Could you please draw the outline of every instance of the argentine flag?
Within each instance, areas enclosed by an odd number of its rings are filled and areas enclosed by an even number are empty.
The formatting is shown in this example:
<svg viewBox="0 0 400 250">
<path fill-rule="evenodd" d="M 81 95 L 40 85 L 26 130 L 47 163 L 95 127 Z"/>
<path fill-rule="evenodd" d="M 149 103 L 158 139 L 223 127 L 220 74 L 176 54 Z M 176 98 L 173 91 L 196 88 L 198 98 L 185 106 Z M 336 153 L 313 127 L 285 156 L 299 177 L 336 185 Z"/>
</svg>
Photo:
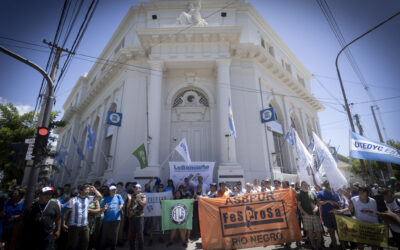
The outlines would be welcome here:
<svg viewBox="0 0 400 250">
<path fill-rule="evenodd" d="M 228 120 L 229 122 L 229 126 L 232 134 L 236 139 L 237 137 L 237 136 L 234 122 L 232 109 L 231 104 L 230 98 L 228 101 L 229 113 Z"/>
<path fill-rule="evenodd" d="M 92 151 L 93 149 L 93 145 L 95 138 L 95 134 L 92 132 L 91 127 L 89 124 L 87 128 L 88 133 L 88 137 L 87 141 L 88 151 Z"/>
</svg>

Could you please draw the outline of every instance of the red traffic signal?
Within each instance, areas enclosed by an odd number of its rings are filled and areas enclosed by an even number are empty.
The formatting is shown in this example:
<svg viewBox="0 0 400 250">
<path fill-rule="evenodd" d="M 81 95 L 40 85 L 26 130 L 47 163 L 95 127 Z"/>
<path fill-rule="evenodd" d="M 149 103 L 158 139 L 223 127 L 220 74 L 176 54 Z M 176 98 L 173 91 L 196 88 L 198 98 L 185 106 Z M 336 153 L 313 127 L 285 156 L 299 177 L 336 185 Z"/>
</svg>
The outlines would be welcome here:
<svg viewBox="0 0 400 250">
<path fill-rule="evenodd" d="M 49 133 L 49 129 L 45 127 L 39 127 L 37 131 L 38 135 L 43 136 L 47 136 Z"/>
</svg>

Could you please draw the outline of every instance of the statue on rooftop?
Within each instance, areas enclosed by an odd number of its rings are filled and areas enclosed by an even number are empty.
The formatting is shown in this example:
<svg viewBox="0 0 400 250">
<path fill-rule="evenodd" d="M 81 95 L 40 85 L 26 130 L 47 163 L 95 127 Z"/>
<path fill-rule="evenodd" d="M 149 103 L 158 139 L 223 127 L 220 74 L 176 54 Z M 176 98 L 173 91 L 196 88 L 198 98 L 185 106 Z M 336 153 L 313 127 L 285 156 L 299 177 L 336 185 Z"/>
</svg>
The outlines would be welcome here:
<svg viewBox="0 0 400 250">
<path fill-rule="evenodd" d="M 195 26 L 204 27 L 208 25 L 208 24 L 205 19 L 202 18 L 200 13 L 201 5 L 201 0 L 198 0 L 196 4 L 192 3 L 189 3 L 188 6 L 187 12 L 183 11 L 179 16 L 177 19 L 178 23 L 182 25 L 191 25 Z"/>
</svg>

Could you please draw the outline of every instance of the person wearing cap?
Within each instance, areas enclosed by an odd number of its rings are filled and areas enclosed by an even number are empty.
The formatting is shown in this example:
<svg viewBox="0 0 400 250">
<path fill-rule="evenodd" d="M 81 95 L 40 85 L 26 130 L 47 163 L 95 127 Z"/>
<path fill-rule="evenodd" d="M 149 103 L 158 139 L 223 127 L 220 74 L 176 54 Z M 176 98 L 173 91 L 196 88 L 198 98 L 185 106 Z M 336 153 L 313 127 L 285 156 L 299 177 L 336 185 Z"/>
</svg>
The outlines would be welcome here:
<svg viewBox="0 0 400 250">
<path fill-rule="evenodd" d="M 99 248 L 100 250 L 106 249 L 107 242 L 109 244 L 111 249 L 115 250 L 116 248 L 119 229 L 120 221 L 121 219 L 121 215 L 124 203 L 123 199 L 121 195 L 117 194 L 117 188 L 114 184 L 109 187 L 109 195 L 105 197 L 100 206 L 101 210 L 104 214 L 103 224 L 101 232 L 101 238 Z"/>
<path fill-rule="evenodd" d="M 50 200 L 54 193 L 54 188 L 50 187 L 43 187 L 38 199 L 38 201 L 34 202 L 28 210 L 24 214 L 24 224 L 25 228 L 24 241 L 22 244 L 26 243 L 24 249 L 53 249 L 54 241 L 60 236 L 61 226 L 61 219 L 60 208 L 58 202 Z M 55 225 L 55 228 L 52 226 Z"/>
<path fill-rule="evenodd" d="M 217 193 L 217 184 L 215 183 L 211 183 L 210 186 L 210 190 L 207 194 L 207 197 L 210 198 L 216 198 L 217 196 L 216 197 Z"/>
<path fill-rule="evenodd" d="M 256 193 L 256 192 L 253 188 L 253 184 L 252 184 L 248 182 L 248 183 L 245 184 L 246 192 L 244 193 L 249 194 Z"/>
<path fill-rule="evenodd" d="M 272 191 L 273 189 L 272 185 L 271 184 L 271 180 L 269 179 L 265 179 L 266 191 Z"/>
<path fill-rule="evenodd" d="M 79 191 L 79 195 L 70 199 L 67 203 L 63 218 L 63 229 L 68 232 L 68 240 L 66 248 L 67 250 L 71 249 L 75 249 L 78 244 L 78 249 L 85 250 L 88 248 L 89 240 L 88 215 L 89 212 L 98 212 L 90 209 L 89 204 L 94 198 L 101 198 L 102 196 L 99 191 L 92 186 L 88 185 L 82 185 L 78 187 Z M 90 191 L 94 192 L 95 196 L 89 196 Z M 65 224 L 68 223 L 68 226 Z"/>
<path fill-rule="evenodd" d="M 144 229 L 144 208 L 146 204 L 146 195 L 141 192 L 141 186 L 139 183 L 134 186 L 134 192 L 132 195 L 128 195 L 128 203 L 127 207 L 129 211 L 129 215 L 130 219 L 129 221 L 130 235 L 130 249 L 132 250 L 136 249 L 136 235 L 138 235 L 138 249 L 143 249 L 144 245 L 144 237 L 143 233 Z"/>
</svg>

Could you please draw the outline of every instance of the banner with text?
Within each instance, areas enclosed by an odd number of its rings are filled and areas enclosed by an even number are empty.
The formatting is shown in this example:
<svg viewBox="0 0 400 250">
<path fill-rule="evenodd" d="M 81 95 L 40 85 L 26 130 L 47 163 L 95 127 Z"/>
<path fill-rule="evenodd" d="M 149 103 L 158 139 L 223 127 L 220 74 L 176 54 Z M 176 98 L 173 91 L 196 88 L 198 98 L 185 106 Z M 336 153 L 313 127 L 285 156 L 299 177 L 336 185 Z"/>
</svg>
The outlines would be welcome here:
<svg viewBox="0 0 400 250">
<path fill-rule="evenodd" d="M 191 162 L 190 165 L 185 162 L 169 162 L 170 168 L 170 179 L 172 179 L 175 185 L 184 183 L 184 178 L 189 177 L 187 178 L 192 179 L 194 175 L 198 174 L 203 177 L 203 183 L 208 187 L 213 181 L 213 173 L 215 162 Z"/>
<path fill-rule="evenodd" d="M 301 235 L 296 214 L 297 205 L 295 192 L 290 189 L 269 192 L 250 194 L 227 198 L 199 198 L 199 216 L 202 239 L 202 247 L 205 249 L 237 249 L 279 244 L 287 242 L 301 241 Z"/>
<path fill-rule="evenodd" d="M 144 208 L 144 216 L 147 217 L 157 216 L 161 216 L 161 201 L 159 200 L 169 200 L 173 199 L 173 195 L 171 191 L 167 191 L 169 192 L 148 193 L 146 193 L 146 204 Z"/>
<path fill-rule="evenodd" d="M 371 223 L 365 222 L 347 217 L 338 215 L 335 215 L 337 224 L 339 238 L 343 241 L 348 241 L 367 244 L 380 247 L 387 248 L 388 246 L 388 227 L 387 225 Z"/>
<path fill-rule="evenodd" d="M 400 164 L 400 150 L 397 149 L 389 145 L 371 140 L 367 138 L 356 133 L 352 132 L 351 134 L 350 149 L 350 157 L 360 159 L 380 161 L 385 162 L 389 162 L 397 164 Z"/>
</svg>

